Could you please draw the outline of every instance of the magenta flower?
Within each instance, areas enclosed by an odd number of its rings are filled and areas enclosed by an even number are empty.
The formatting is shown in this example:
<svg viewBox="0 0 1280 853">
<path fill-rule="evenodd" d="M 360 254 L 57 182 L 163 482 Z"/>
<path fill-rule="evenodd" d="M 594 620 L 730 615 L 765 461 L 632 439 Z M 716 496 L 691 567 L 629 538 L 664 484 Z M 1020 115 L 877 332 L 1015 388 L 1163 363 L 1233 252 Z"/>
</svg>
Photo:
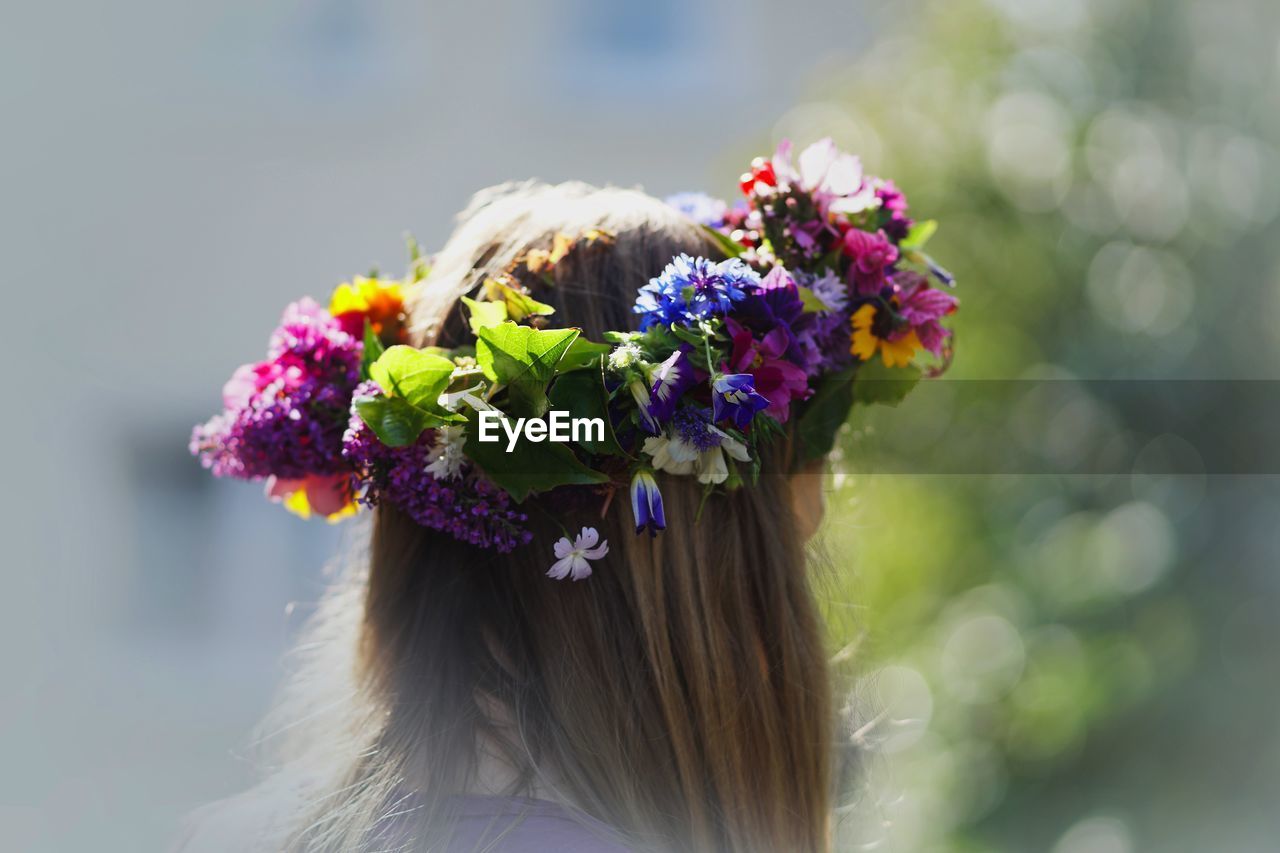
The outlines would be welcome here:
<svg viewBox="0 0 1280 853">
<path fill-rule="evenodd" d="M 608 553 L 608 541 L 600 542 L 598 530 L 585 526 L 572 543 L 566 536 L 561 538 L 554 544 L 554 552 L 557 560 L 547 572 L 547 576 L 559 580 L 569 577 L 575 581 L 587 578 L 593 573 L 589 561 L 601 559 Z"/>
<path fill-rule="evenodd" d="M 888 239 L 882 229 L 873 234 L 852 227 L 845 234 L 843 240 L 843 253 L 851 259 L 849 274 L 851 282 L 859 294 L 871 296 L 878 294 L 885 283 L 886 272 L 898 258 L 898 249 Z"/>
<path fill-rule="evenodd" d="M 761 340 L 756 340 L 750 331 L 730 318 L 726 324 L 732 340 L 733 348 L 726 371 L 751 374 L 754 381 L 754 391 L 770 402 L 764 412 L 784 424 L 788 418 L 790 402 L 795 399 L 806 399 L 810 393 L 805 370 L 784 358 L 790 342 L 786 331 L 780 327 L 771 331 Z"/>
<path fill-rule="evenodd" d="M 900 290 L 896 297 L 898 313 L 915 332 L 922 346 L 936 356 L 941 354 L 943 343 L 951 331 L 944 329 L 939 321 L 942 317 L 956 311 L 957 299 L 947 292 L 930 287 L 925 276 L 913 273 L 903 273 L 898 276 Z"/>
<path fill-rule="evenodd" d="M 268 361 L 241 366 L 223 388 L 224 411 L 193 431 L 190 449 L 215 476 L 257 480 L 275 477 L 283 481 L 302 481 L 309 477 L 334 475 L 343 472 L 342 443 L 352 391 L 358 382 L 362 346 L 311 300 L 303 300 L 288 306 L 270 341 Z"/>
</svg>

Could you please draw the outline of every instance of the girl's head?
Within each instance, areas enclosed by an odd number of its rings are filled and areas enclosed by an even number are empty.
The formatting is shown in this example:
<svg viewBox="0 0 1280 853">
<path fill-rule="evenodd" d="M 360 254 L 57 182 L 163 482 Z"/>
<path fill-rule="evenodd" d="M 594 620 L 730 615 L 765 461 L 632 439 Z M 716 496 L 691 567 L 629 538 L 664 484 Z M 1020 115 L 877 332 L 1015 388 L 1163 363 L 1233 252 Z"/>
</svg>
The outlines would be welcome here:
<svg viewBox="0 0 1280 853">
<path fill-rule="evenodd" d="M 678 849 L 810 850 L 824 847 L 828 801 L 830 705 L 820 627 L 804 569 L 801 528 L 794 514 L 787 441 L 778 441 L 765 456 L 758 484 L 707 498 L 694 478 L 659 475 L 669 526 L 661 537 L 636 536 L 625 493 L 601 511 L 556 504 L 554 495 L 530 498 L 534 543 L 506 556 L 478 549 L 419 526 L 391 507 L 376 509 L 357 665 L 361 684 L 372 706 L 369 750 L 338 797 L 346 808 L 327 803 L 311 838 L 333 837 L 331 824 L 354 811 L 392 810 L 403 791 L 416 791 L 427 825 L 447 825 L 449 795 L 469 790 L 560 798 L 642 842 Z M 479 194 L 435 262 L 409 317 L 415 344 L 458 345 L 466 326 L 457 300 L 527 250 L 550 247 L 556 234 L 601 228 L 615 235 L 611 244 L 571 253 L 554 267 L 554 284 L 535 295 L 554 306 L 557 325 L 576 326 L 596 340 L 605 330 L 635 328 L 635 291 L 679 252 L 716 257 L 716 246 L 696 225 L 639 191 L 530 184 L 501 187 Z M 613 548 L 584 583 L 547 579 L 550 548 L 563 531 L 594 525 Z"/>
</svg>

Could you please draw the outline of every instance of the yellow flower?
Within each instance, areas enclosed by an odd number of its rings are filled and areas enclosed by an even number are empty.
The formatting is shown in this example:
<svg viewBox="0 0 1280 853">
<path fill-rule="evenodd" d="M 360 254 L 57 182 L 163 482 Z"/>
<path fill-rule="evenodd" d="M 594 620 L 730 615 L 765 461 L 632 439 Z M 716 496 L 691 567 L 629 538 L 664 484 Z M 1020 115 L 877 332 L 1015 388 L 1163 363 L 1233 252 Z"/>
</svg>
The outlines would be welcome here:
<svg viewBox="0 0 1280 853">
<path fill-rule="evenodd" d="M 871 360 L 879 349 L 882 360 L 886 367 L 909 366 L 916 352 L 922 346 L 915 331 L 909 330 L 901 336 L 893 340 L 878 337 L 873 330 L 877 307 L 872 304 L 864 304 L 853 315 L 851 321 L 853 329 L 852 341 L 850 349 L 851 353 L 864 362 Z"/>
<path fill-rule="evenodd" d="M 385 280 L 356 276 L 352 282 L 339 285 L 333 293 L 328 311 L 334 318 L 341 318 L 345 315 L 358 315 L 369 320 L 375 333 L 382 337 L 389 337 L 393 342 L 398 336 L 401 316 L 404 310 L 404 295 L 402 283 L 397 280 Z"/>
</svg>

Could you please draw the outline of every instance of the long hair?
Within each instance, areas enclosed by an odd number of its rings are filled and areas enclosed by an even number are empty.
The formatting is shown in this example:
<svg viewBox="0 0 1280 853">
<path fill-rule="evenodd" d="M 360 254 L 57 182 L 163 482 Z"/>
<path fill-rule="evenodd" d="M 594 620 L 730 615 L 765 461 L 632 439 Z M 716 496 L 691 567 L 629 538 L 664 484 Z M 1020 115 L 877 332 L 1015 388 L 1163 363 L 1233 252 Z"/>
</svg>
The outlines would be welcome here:
<svg viewBox="0 0 1280 853">
<path fill-rule="evenodd" d="M 344 686 L 328 696 L 300 676 L 274 725 L 296 737 L 276 791 L 296 802 L 295 817 L 277 819 L 270 842 L 294 850 L 441 849 L 450 833 L 450 796 L 483 785 L 486 765 L 502 766 L 507 794 L 552 797 L 617 830 L 636 847 L 668 850 L 815 851 L 829 848 L 832 706 L 823 638 L 791 502 L 789 442 L 783 438 L 765 451 L 756 484 L 708 497 L 692 477 L 659 476 L 669 528 L 657 538 L 636 534 L 625 492 L 601 511 L 536 497 L 528 499 L 534 542 L 507 556 L 478 549 L 419 526 L 391 506 L 373 512 L 367 563 L 322 606 L 307 646 L 312 674 L 342 668 Z M 576 326 L 597 341 L 605 330 L 633 328 L 635 290 L 679 252 L 715 256 L 717 249 L 698 227 L 639 191 L 521 183 L 479 193 L 433 266 L 409 317 L 414 343 L 453 346 L 464 340 L 458 298 L 529 249 L 551 247 L 555 235 L 599 227 L 615 235 L 611 246 L 571 254 L 554 267 L 554 284 L 535 295 L 556 308 L 555 325 Z M 584 582 L 555 582 L 545 577 L 554 539 L 581 525 L 597 526 L 613 549 Z"/>
</svg>

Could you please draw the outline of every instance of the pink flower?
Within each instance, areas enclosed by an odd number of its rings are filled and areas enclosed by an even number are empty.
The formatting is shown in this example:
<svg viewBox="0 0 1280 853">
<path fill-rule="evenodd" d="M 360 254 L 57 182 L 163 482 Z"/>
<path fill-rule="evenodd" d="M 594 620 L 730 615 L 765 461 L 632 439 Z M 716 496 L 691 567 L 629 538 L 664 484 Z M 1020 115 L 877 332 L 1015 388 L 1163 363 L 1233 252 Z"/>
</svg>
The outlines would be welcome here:
<svg viewBox="0 0 1280 853">
<path fill-rule="evenodd" d="M 595 528 L 585 527 L 572 543 L 566 536 L 561 538 L 554 544 L 554 552 L 557 560 L 547 573 L 548 577 L 559 580 L 569 577 L 576 581 L 589 577 L 593 573 L 588 561 L 602 559 L 608 552 L 608 542 L 599 542 L 599 534 Z"/>
<path fill-rule="evenodd" d="M 794 166 L 791 158 L 793 147 L 789 139 L 780 143 L 772 160 L 773 170 L 780 182 L 794 185 L 811 194 L 824 218 L 831 214 L 855 214 L 874 207 L 878 202 L 874 189 L 864 180 L 862 166 L 858 157 L 840 151 L 829 137 L 814 143 L 801 152 Z"/>
<path fill-rule="evenodd" d="M 230 409 L 246 408 L 256 396 L 274 383 L 280 382 L 280 390 L 288 391 L 298 386 L 304 378 L 301 368 L 296 365 L 287 365 L 278 360 L 243 365 L 235 371 L 223 388 L 223 404 Z"/>
<path fill-rule="evenodd" d="M 886 271 L 898 258 L 898 249 L 887 238 L 882 229 L 873 234 L 852 227 L 844 234 L 843 253 L 851 258 L 850 277 L 858 293 L 862 295 L 877 295 L 884 284 Z"/>
<path fill-rule="evenodd" d="M 939 320 L 957 309 L 957 299 L 949 293 L 930 287 L 924 275 L 905 273 L 899 276 L 901 291 L 896 295 L 897 311 L 916 333 L 922 346 L 935 355 L 941 355 L 943 343 L 950 332 L 942 327 Z"/>
<path fill-rule="evenodd" d="M 786 329 L 777 326 L 757 342 L 749 330 L 731 318 L 726 322 L 734 346 L 725 372 L 750 374 L 753 378 L 755 391 L 770 402 L 764 412 L 784 424 L 789 417 L 789 407 L 792 399 L 805 399 L 809 394 L 807 375 L 802 368 L 783 358 L 789 344 Z"/>
</svg>

